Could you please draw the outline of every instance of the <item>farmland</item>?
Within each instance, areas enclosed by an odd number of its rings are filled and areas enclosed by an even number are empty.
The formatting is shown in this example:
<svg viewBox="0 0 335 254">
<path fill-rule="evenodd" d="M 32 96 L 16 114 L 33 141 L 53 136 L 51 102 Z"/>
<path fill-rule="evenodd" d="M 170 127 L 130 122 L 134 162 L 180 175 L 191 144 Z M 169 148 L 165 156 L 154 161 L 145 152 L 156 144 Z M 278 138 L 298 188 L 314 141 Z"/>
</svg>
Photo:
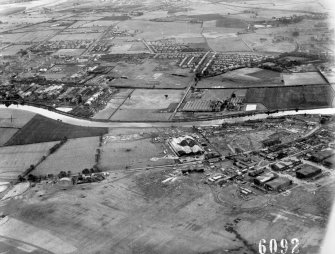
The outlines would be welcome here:
<svg viewBox="0 0 335 254">
<path fill-rule="evenodd" d="M 79 40 L 94 40 L 98 38 L 101 34 L 99 33 L 90 33 L 84 34 L 86 35 L 73 33 L 71 34 L 59 34 L 50 39 L 50 41 L 69 41 L 74 40 L 72 41 Z"/>
<path fill-rule="evenodd" d="M 50 148 L 57 142 L 46 142 L 48 143 L 43 143 L 17 146 L 0 147 L 0 154 L 1 158 L 0 163 L 0 174 L 1 172 L 0 178 L 2 179 L 7 178 L 12 179 L 16 179 L 18 175 L 25 171 L 30 165 L 34 165 L 39 162 L 42 156 L 47 155 Z"/>
<path fill-rule="evenodd" d="M 98 147 L 98 137 L 90 137 L 84 138 L 72 139 L 68 140 L 61 148 L 51 155 L 36 168 L 33 172 L 33 174 L 38 175 L 44 175 L 53 174 L 57 175 L 61 171 L 69 171 L 69 170 L 73 173 L 77 173 L 82 171 L 83 169 L 88 168 L 88 169 L 92 168 L 95 163 L 95 154 Z"/>
<path fill-rule="evenodd" d="M 19 129 L 13 128 L 1 128 L 0 126 L 0 146 L 4 145 L 18 130 Z"/>
<path fill-rule="evenodd" d="M 283 78 L 285 86 L 286 85 L 300 85 L 319 84 L 328 84 L 318 72 L 305 72 L 303 73 L 299 73 L 283 74 Z"/>
<path fill-rule="evenodd" d="M 316 86 L 312 86 L 284 87 L 258 88 L 252 88 L 248 89 L 246 96 L 246 103 L 262 103 L 266 108 L 271 109 L 282 109 L 309 108 L 328 107 L 332 107 L 332 101 L 334 96 L 333 91 L 328 85 L 318 85 Z"/>
<path fill-rule="evenodd" d="M 35 115 L 35 114 L 30 112 L 13 109 L 0 109 L 0 127 L 11 128 L 20 128 L 22 127 L 32 119 Z"/>
<path fill-rule="evenodd" d="M 95 136 L 99 136 L 108 132 L 107 128 L 91 128 L 87 127 L 75 126 L 70 125 L 38 115 L 37 115 L 32 119 L 5 144 L 9 146 L 12 145 L 19 145 L 37 143 L 44 142 L 61 140 L 65 137 L 69 139 L 74 138 Z"/>
</svg>

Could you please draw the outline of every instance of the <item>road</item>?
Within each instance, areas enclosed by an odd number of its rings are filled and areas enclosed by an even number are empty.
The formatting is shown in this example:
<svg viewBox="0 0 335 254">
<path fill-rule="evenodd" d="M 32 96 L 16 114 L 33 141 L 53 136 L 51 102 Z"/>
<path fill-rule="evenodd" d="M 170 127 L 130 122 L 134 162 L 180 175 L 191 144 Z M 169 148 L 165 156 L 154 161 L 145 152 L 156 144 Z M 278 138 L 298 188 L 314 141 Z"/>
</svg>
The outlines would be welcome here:
<svg viewBox="0 0 335 254">
<path fill-rule="evenodd" d="M 62 114 L 45 109 L 32 106 L 24 105 L 10 105 L 8 108 L 4 105 L 0 105 L 0 111 L 6 109 L 16 109 L 23 110 L 39 114 L 46 117 L 56 120 L 60 120 L 65 123 L 79 126 L 92 127 L 122 128 L 135 128 L 168 127 L 182 127 L 203 126 L 207 126 L 220 125 L 223 123 L 229 123 L 242 122 L 247 120 L 251 120 L 264 119 L 270 116 L 264 113 L 249 116 L 229 118 L 210 120 L 198 121 L 162 122 L 158 121 L 154 122 L 142 122 L 120 121 L 109 121 L 103 122 L 92 120 L 81 119 Z M 271 114 L 271 117 L 277 117 L 286 115 L 309 114 L 335 114 L 335 108 L 322 108 L 324 109 L 302 110 L 296 112 L 295 110 L 279 112 L 277 113 Z"/>
</svg>

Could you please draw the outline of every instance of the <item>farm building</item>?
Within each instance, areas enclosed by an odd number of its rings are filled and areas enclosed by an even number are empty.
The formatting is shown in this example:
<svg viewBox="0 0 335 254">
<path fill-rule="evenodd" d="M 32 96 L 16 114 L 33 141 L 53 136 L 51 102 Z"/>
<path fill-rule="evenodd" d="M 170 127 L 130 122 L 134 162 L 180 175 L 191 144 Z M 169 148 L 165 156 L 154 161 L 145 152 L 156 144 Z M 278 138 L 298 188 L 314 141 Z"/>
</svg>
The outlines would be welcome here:
<svg viewBox="0 0 335 254">
<path fill-rule="evenodd" d="M 296 177 L 301 179 L 308 178 L 315 176 L 321 173 L 321 169 L 319 168 L 314 167 L 310 165 L 304 165 L 304 167 L 296 171 Z"/>
<path fill-rule="evenodd" d="M 283 177 L 279 177 L 265 183 L 265 187 L 270 190 L 277 191 L 278 191 L 282 190 L 286 188 L 292 184 L 292 180 Z"/>
<path fill-rule="evenodd" d="M 254 183 L 258 185 L 263 185 L 267 182 L 272 180 L 276 178 L 277 176 L 276 174 L 269 172 L 265 174 L 259 176 L 254 179 Z"/>
<path fill-rule="evenodd" d="M 191 136 L 181 136 L 183 137 L 173 138 L 169 140 L 169 144 L 173 150 L 178 156 L 189 155 L 197 155 L 202 154 L 205 152 L 204 151 L 196 142 Z"/>
</svg>

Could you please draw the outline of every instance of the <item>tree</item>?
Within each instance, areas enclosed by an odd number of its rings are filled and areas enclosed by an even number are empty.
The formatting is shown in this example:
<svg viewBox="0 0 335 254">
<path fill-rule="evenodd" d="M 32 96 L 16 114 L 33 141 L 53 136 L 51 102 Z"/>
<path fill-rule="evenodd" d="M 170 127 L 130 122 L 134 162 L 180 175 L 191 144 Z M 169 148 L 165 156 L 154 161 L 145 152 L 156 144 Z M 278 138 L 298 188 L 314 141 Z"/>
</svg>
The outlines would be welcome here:
<svg viewBox="0 0 335 254">
<path fill-rule="evenodd" d="M 90 173 L 89 169 L 85 168 L 86 169 L 82 170 L 82 174 L 86 175 L 90 174 Z"/>
<path fill-rule="evenodd" d="M 18 176 L 18 181 L 20 182 L 24 182 L 25 180 L 25 178 L 21 175 Z"/>
<path fill-rule="evenodd" d="M 299 32 L 297 31 L 295 31 L 291 34 L 295 37 L 299 36 Z"/>
<path fill-rule="evenodd" d="M 67 177 L 67 173 L 65 171 L 61 171 L 58 175 L 59 178 L 62 178 Z"/>
<path fill-rule="evenodd" d="M 36 182 L 38 180 L 37 176 L 33 175 L 34 174 L 29 174 L 28 177 L 28 181 L 32 182 Z"/>
</svg>

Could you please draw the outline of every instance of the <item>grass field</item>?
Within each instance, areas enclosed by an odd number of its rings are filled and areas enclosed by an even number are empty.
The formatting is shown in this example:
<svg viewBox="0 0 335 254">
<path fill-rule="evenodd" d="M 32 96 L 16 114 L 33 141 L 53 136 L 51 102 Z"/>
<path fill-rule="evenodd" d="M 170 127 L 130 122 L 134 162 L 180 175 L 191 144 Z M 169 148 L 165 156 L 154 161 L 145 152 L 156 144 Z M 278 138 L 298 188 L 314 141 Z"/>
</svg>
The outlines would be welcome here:
<svg viewBox="0 0 335 254">
<path fill-rule="evenodd" d="M 151 143 L 149 139 L 141 139 L 139 140 L 133 140 L 118 142 L 114 141 L 108 142 L 102 146 L 102 152 L 101 161 L 100 165 L 102 169 L 107 170 L 114 170 L 130 168 L 141 168 L 149 166 L 159 165 L 170 164 L 174 163 L 174 160 L 161 159 L 156 161 L 151 161 L 150 158 L 161 158 L 165 155 L 163 152 L 164 148 L 161 144 L 157 143 Z"/>
<path fill-rule="evenodd" d="M 147 40 L 151 40 L 160 39 L 164 37 L 170 37 L 179 36 L 183 34 L 188 34 L 189 37 L 195 36 L 201 34 L 201 24 L 194 24 L 182 22 L 177 23 L 173 22 L 156 22 L 140 20 L 128 20 L 118 24 L 119 30 L 140 31 L 136 36 L 138 38 L 142 38 Z"/>
<path fill-rule="evenodd" d="M 261 103 L 269 109 L 296 109 L 294 108 L 304 109 L 322 107 L 331 107 L 334 93 L 330 86 L 326 85 L 319 85 L 315 86 L 309 86 L 287 87 L 256 88 L 252 88 L 248 89 L 246 96 L 245 103 Z"/>
<path fill-rule="evenodd" d="M 50 41 L 63 41 L 80 40 L 93 40 L 98 39 L 98 37 L 102 34 L 100 33 L 92 33 L 82 34 L 74 33 L 72 34 L 59 34 L 50 39 Z"/>
<path fill-rule="evenodd" d="M 0 126 L 0 146 L 4 145 L 18 130 L 17 128 L 1 128 Z"/>
<path fill-rule="evenodd" d="M 62 140 L 65 136 L 69 139 L 74 138 L 87 137 L 98 136 L 104 134 L 108 132 L 108 128 L 96 128 L 76 126 L 70 125 L 38 115 L 37 115 L 32 119 L 5 144 L 9 146 L 12 145 L 19 145 L 37 143 L 44 142 Z"/>
<path fill-rule="evenodd" d="M 47 155 L 48 152 L 51 147 L 57 143 L 55 142 L 48 142 L 44 143 L 25 145 L 20 146 L 0 147 L 0 178 L 3 179 L 7 177 L 16 179 L 18 175 L 31 166 L 29 165 L 36 164 L 40 160 L 43 155 Z"/>
<path fill-rule="evenodd" d="M 72 56 L 78 56 L 82 54 L 85 50 L 86 49 L 60 49 L 58 50 L 54 53 L 51 55 L 55 55 Z"/>
<path fill-rule="evenodd" d="M 30 47 L 32 45 L 14 45 L 7 47 L 4 49 L 0 51 L 0 55 L 7 56 L 12 56 L 16 54 L 22 49 L 26 49 Z"/>
<path fill-rule="evenodd" d="M 52 30 L 46 30 L 44 31 L 38 31 L 22 33 L 4 34 L 0 36 L 0 41 L 5 42 L 14 42 L 18 43 L 29 42 L 37 42 L 42 41 L 46 39 L 50 36 L 56 33 L 58 31 Z"/>
<path fill-rule="evenodd" d="M 291 73 L 289 74 L 283 73 L 284 84 L 287 85 L 300 85 L 319 84 L 327 84 L 327 83 L 321 75 L 317 72 L 306 72 L 302 73 Z"/>
<path fill-rule="evenodd" d="M 184 94 L 185 90 L 175 90 L 155 89 L 157 90 L 149 89 L 135 89 L 131 95 L 131 99 L 126 99 L 119 109 L 115 113 L 111 119 L 116 120 L 128 120 L 130 119 L 139 121 L 142 120 L 166 120 L 170 117 L 171 113 L 161 112 L 159 111 L 167 109 L 172 105 L 177 105 L 182 98 Z M 111 112 L 116 110 L 111 108 Z M 165 111 L 171 112 L 169 109 Z M 166 99 L 165 95 L 169 96 Z"/>
<path fill-rule="evenodd" d="M 33 174 L 38 175 L 57 174 L 61 171 L 70 171 L 73 173 L 77 173 L 82 171 L 83 169 L 88 168 L 88 169 L 92 168 L 95 163 L 95 155 L 98 144 L 99 137 L 89 137 L 87 138 L 71 139 L 66 142 L 61 148 L 51 155 L 36 168 L 33 172 Z"/>
<path fill-rule="evenodd" d="M 242 39 L 238 38 L 208 38 L 207 41 L 210 48 L 215 51 L 229 52 L 238 51 L 247 52 L 252 51 L 248 46 L 248 45 L 244 43 Z"/>
<path fill-rule="evenodd" d="M 109 83 L 110 85 L 115 87 L 122 86 L 138 88 L 143 87 L 152 88 L 153 86 L 161 88 L 174 88 L 179 89 L 187 86 L 192 79 L 192 75 L 188 69 L 181 69 L 176 66 L 176 62 L 169 60 L 147 59 L 142 63 L 138 64 L 128 63 L 119 63 L 109 74 L 119 77 L 125 76 L 128 79 L 116 79 Z M 132 48 L 127 46 L 124 47 L 128 50 L 132 50 L 131 49 Z"/>
<path fill-rule="evenodd" d="M 156 89 L 158 90 L 150 89 L 137 89 L 131 94 L 131 98 L 125 101 L 125 103 L 120 107 L 123 109 L 156 109 L 156 110 L 168 108 L 171 103 L 178 103 L 181 99 L 185 92 L 184 90 L 178 90 Z M 169 96 L 166 99 L 165 95 Z"/>
<path fill-rule="evenodd" d="M 21 110 L 11 109 L 5 108 L 7 109 L 0 108 L 0 127 L 20 128 L 22 127 L 32 119 L 35 115 L 35 114 L 30 112 Z"/>
</svg>

